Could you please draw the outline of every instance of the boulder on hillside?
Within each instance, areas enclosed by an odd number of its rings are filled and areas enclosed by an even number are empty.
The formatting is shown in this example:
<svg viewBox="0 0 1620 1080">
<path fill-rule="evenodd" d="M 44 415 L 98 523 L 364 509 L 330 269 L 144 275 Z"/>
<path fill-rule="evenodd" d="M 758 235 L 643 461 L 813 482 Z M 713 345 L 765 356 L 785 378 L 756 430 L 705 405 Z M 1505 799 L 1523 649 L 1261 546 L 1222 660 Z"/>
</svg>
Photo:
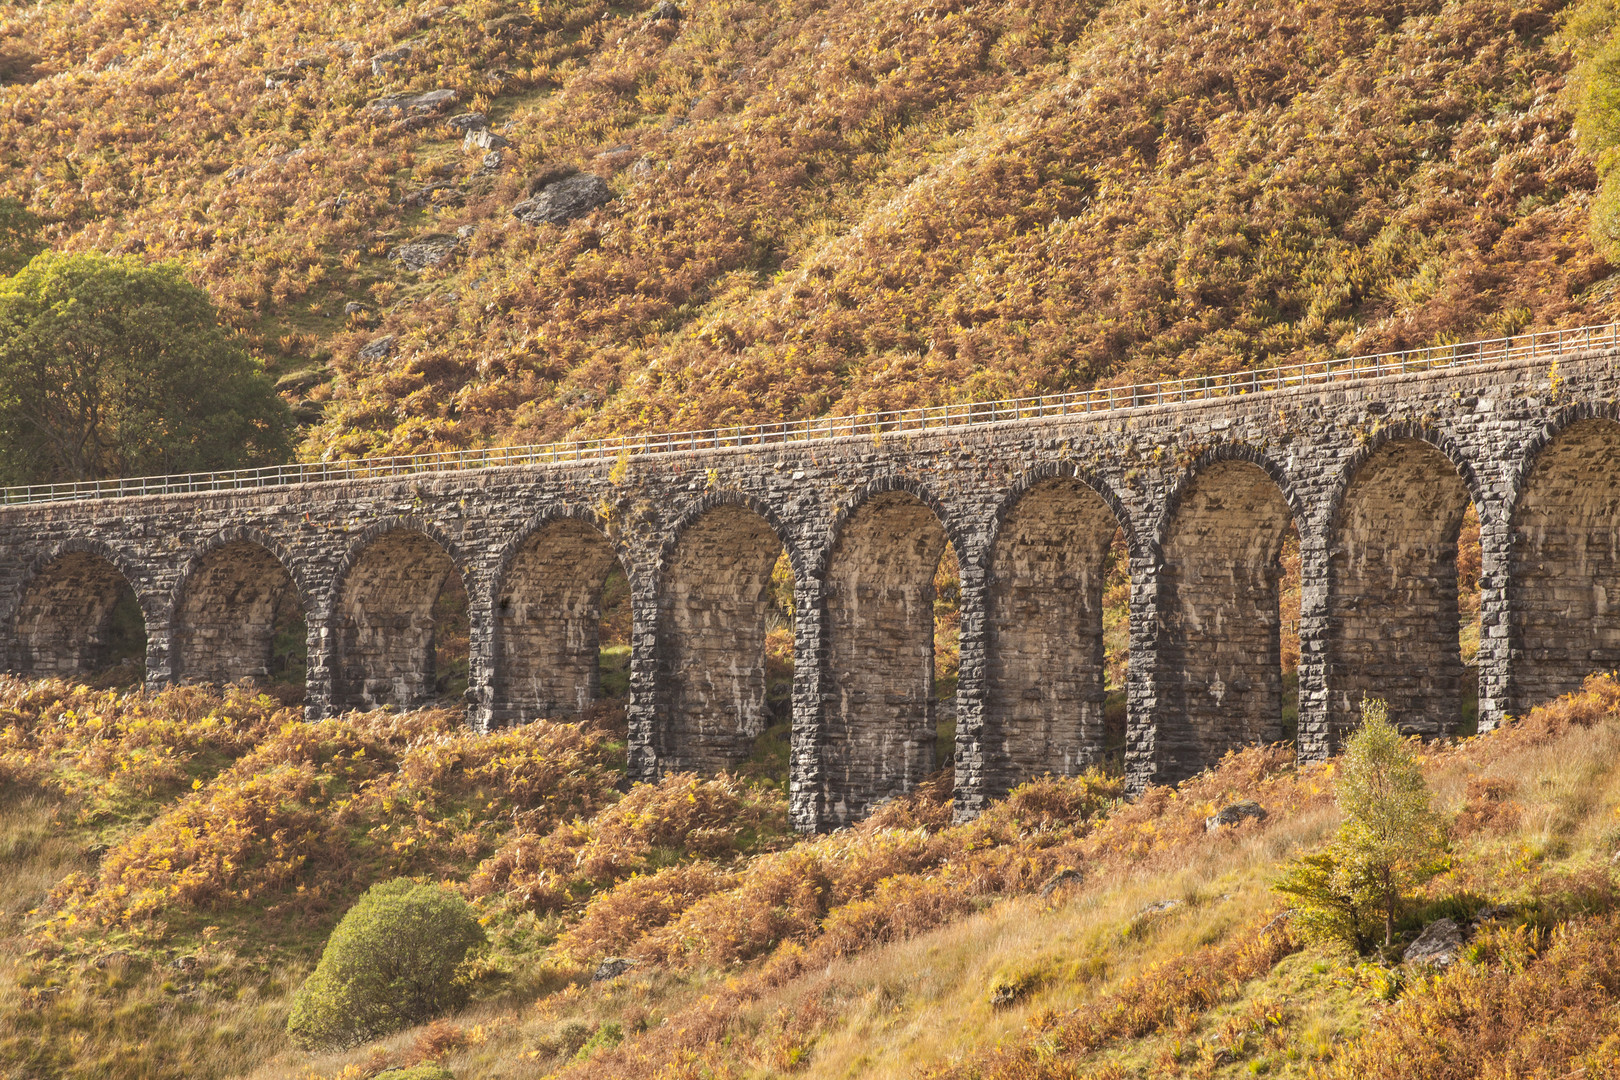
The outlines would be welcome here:
<svg viewBox="0 0 1620 1080">
<path fill-rule="evenodd" d="M 387 64 L 399 62 L 410 57 L 414 51 L 411 45 L 402 45 L 392 49 L 375 54 L 369 59 L 373 75 L 377 77 L 383 76 Z"/>
<path fill-rule="evenodd" d="M 392 354 L 396 339 L 394 335 L 387 335 L 371 341 L 359 349 L 358 357 L 363 360 L 376 360 L 383 359 Z"/>
<path fill-rule="evenodd" d="M 1213 832 L 1225 827 L 1233 826 L 1251 818 L 1262 821 L 1267 815 L 1267 811 L 1255 801 L 1243 801 L 1226 806 L 1213 815 L 1206 818 L 1206 831 Z"/>
<path fill-rule="evenodd" d="M 671 0 L 661 0 L 652 10 L 649 17 L 649 22 L 679 22 L 683 16 L 681 9 Z"/>
<path fill-rule="evenodd" d="M 513 145 L 508 139 L 486 128 L 482 128 L 470 131 L 465 134 L 463 144 L 464 151 L 471 151 L 477 149 L 487 151 L 504 149 Z"/>
<path fill-rule="evenodd" d="M 408 270 L 415 271 L 444 264 L 451 258 L 458 244 L 456 237 L 448 234 L 430 234 L 396 246 L 389 254 L 389 258 L 400 263 Z"/>
<path fill-rule="evenodd" d="M 385 95 L 368 103 L 366 107 L 367 111 L 374 114 L 401 114 L 417 117 L 427 117 L 439 114 L 456 101 L 458 96 L 456 91 L 448 89 L 436 89 L 418 93 L 400 93 Z"/>
<path fill-rule="evenodd" d="M 597 982 L 606 981 L 622 975 L 637 965 L 638 961 L 631 958 L 615 958 L 606 958 L 598 965 L 593 974 L 592 981 Z"/>
<path fill-rule="evenodd" d="M 549 184 L 536 196 L 513 207 L 512 215 L 527 224 L 538 225 L 544 223 L 561 224 L 599 207 L 612 200 L 613 196 L 610 188 L 601 178 L 589 173 L 579 173 Z"/>
<path fill-rule="evenodd" d="M 1408 963 L 1443 968 L 1453 964 L 1464 944 L 1464 935 L 1461 927 L 1454 921 L 1448 918 L 1442 918 L 1428 925 L 1420 935 L 1403 952 L 1402 959 Z"/>
<path fill-rule="evenodd" d="M 524 35 L 534 27 L 534 19 L 526 14 L 518 13 L 511 13 L 490 20 L 483 25 L 487 35 L 509 37 Z"/>
<path fill-rule="evenodd" d="M 454 130 L 463 134 L 484 129 L 488 126 L 486 114 L 479 112 L 467 112 L 452 116 L 445 121 L 446 125 Z"/>
</svg>

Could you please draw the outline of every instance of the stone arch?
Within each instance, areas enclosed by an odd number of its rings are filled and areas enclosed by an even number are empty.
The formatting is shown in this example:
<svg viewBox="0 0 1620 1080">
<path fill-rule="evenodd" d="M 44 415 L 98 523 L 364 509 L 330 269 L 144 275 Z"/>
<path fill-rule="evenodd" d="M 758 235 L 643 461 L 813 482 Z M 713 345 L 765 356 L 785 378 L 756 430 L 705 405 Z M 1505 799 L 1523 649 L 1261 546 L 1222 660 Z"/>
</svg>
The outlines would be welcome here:
<svg viewBox="0 0 1620 1080">
<path fill-rule="evenodd" d="M 1132 551 L 1138 547 L 1119 499 L 1104 485 L 1069 465 L 1030 470 L 999 506 L 987 557 L 985 706 L 981 742 L 988 757 L 986 772 L 994 776 L 989 794 L 998 796 L 1021 782 L 1047 772 L 1068 776 L 1101 761 L 1104 749 L 1104 702 L 1103 581 L 1109 549 L 1117 530 L 1123 528 Z"/>
<path fill-rule="evenodd" d="M 459 588 L 472 595 L 465 566 L 451 542 L 433 525 L 413 516 L 390 517 L 360 532 L 337 567 L 331 592 L 331 623 L 335 639 L 335 668 L 332 678 L 332 704 L 335 709 L 376 707 L 389 704 L 404 708 L 419 707 L 435 698 L 435 607 L 446 588 Z"/>
<path fill-rule="evenodd" d="M 294 563 L 276 540 L 258 529 L 233 528 L 216 535 L 192 553 L 174 590 L 169 605 L 170 639 L 170 680 L 226 684 L 244 678 L 267 682 L 275 675 L 273 657 L 277 628 L 311 618 L 312 596 L 294 571 Z"/>
<path fill-rule="evenodd" d="M 89 538 L 74 538 L 57 545 L 35 559 L 23 576 L 12 605 L 13 649 L 10 666 L 21 674 L 70 676 L 91 673 L 108 665 L 115 643 L 115 612 L 124 596 L 133 596 L 140 610 L 142 637 L 154 623 L 156 600 L 134 587 L 141 579 L 133 559 L 102 541 Z M 140 651 L 144 662 L 144 645 L 136 645 Z"/>
<path fill-rule="evenodd" d="M 1542 433 L 1520 462 L 1513 487 L 1508 583 L 1512 670 L 1508 706 L 1515 713 L 1578 688 L 1589 672 L 1620 666 L 1620 422 L 1614 406 L 1606 403 L 1568 408 Z"/>
<path fill-rule="evenodd" d="M 985 548 L 986 553 L 992 554 L 1008 516 L 1016 509 L 1025 495 L 1033 488 L 1052 480 L 1069 479 L 1086 488 L 1104 504 L 1124 532 L 1127 548 L 1133 558 L 1146 554 L 1149 538 L 1144 537 L 1136 517 L 1111 485 L 1090 470 L 1070 462 L 1038 464 L 1023 473 L 1001 499 L 992 518 Z"/>
<path fill-rule="evenodd" d="M 908 791 L 934 769 L 936 733 L 933 694 L 934 656 L 934 577 L 946 544 L 953 543 L 963 566 L 970 556 L 952 534 L 938 502 L 921 484 L 891 477 L 863 488 L 840 515 L 825 552 L 823 722 L 821 754 L 824 824 L 835 825 L 859 819 L 884 800 Z"/>
<path fill-rule="evenodd" d="M 660 563 L 658 671 L 664 708 L 653 737 L 660 769 L 711 772 L 734 766 L 748 757 L 755 740 L 767 727 L 765 653 L 770 582 L 773 570 L 784 549 L 797 570 L 802 564 L 769 507 L 742 493 L 709 492 L 682 514 L 665 545 Z"/>
<path fill-rule="evenodd" d="M 1300 517 L 1286 472 L 1253 447 L 1234 443 L 1207 451 L 1188 470 L 1167 503 L 1158 545 L 1162 561 L 1158 585 L 1161 622 L 1157 656 L 1159 690 L 1153 737 L 1153 778 L 1157 783 L 1179 780 L 1215 763 L 1226 752 L 1248 745 L 1278 741 L 1283 737 L 1280 593 L 1282 547 L 1290 525 Z"/>
<path fill-rule="evenodd" d="M 1484 489 L 1472 462 L 1455 441 L 1443 432 L 1427 424 L 1415 421 L 1399 421 L 1381 427 L 1363 442 L 1341 469 L 1323 506 L 1325 520 L 1335 526 L 1340 520 L 1349 491 L 1366 463 L 1392 442 L 1424 442 L 1443 456 L 1464 483 L 1470 500 L 1480 514 L 1483 522 L 1489 507 L 1484 495 Z"/>
<path fill-rule="evenodd" d="M 1345 465 L 1329 504 L 1327 643 L 1324 679 L 1330 752 L 1358 723 L 1363 698 L 1387 700 L 1392 718 L 1408 733 L 1435 735 L 1452 732 L 1460 719 L 1463 666 L 1459 649 L 1457 542 L 1466 510 L 1473 504 L 1485 516 L 1476 473 L 1450 441 L 1421 423 L 1400 423 L 1384 428 Z"/>
<path fill-rule="evenodd" d="M 598 514 L 576 507 L 563 507 L 540 514 L 525 524 L 505 546 L 492 591 L 494 600 L 492 630 L 493 684 L 492 722 L 499 724 L 524 722 L 538 718 L 571 719 L 583 715 L 600 692 L 600 630 L 603 588 L 614 567 L 624 568 L 626 561 Z"/>
</svg>

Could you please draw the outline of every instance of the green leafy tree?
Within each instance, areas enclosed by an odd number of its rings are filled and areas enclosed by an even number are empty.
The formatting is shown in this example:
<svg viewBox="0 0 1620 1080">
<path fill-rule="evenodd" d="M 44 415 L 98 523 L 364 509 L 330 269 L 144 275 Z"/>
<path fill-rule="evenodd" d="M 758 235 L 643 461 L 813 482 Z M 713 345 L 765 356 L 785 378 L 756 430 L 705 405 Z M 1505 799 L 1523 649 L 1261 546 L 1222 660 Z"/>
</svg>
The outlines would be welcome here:
<svg viewBox="0 0 1620 1080">
<path fill-rule="evenodd" d="M 281 462 L 290 456 L 291 415 L 261 367 L 220 319 L 207 294 L 184 279 L 178 264 L 147 265 L 134 258 L 46 253 L 0 284 L 0 478 L 9 483 L 39 483 L 236 467 Z"/>
<path fill-rule="evenodd" d="M 486 942 L 484 931 L 462 896 L 443 887 L 400 878 L 371 887 L 342 919 L 329 940 L 315 970 L 295 996 L 287 1030 L 305 1047 L 328 1048 L 348 1046 L 428 1020 L 464 1006 L 470 990 L 461 970 L 469 954 Z"/>
<path fill-rule="evenodd" d="M 1328 850 L 1297 859 L 1273 887 L 1296 901 L 1296 917 L 1305 932 L 1317 938 L 1342 940 L 1364 951 L 1381 935 L 1385 947 L 1391 944 L 1400 907 L 1418 882 L 1432 870 L 1444 840 L 1429 788 L 1407 742 L 1389 718 L 1385 702 L 1371 699 L 1363 704 L 1361 726 L 1348 742 L 1340 767 L 1336 797 L 1346 817 Z"/>
<path fill-rule="evenodd" d="M 0 198 L 0 275 L 10 275 L 25 266 L 31 258 L 43 249 L 43 243 L 40 237 L 41 222 L 15 199 Z"/>
</svg>

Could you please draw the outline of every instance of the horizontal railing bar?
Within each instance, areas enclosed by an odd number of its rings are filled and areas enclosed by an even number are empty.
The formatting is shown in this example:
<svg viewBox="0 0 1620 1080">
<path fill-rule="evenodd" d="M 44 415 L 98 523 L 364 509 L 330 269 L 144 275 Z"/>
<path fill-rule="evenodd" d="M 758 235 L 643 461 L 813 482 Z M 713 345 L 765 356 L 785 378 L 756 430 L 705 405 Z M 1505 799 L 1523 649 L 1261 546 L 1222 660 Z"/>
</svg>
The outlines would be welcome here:
<svg viewBox="0 0 1620 1080">
<path fill-rule="evenodd" d="M 962 426 L 987 426 L 1023 419 L 1178 403 L 1407 372 L 1526 359 L 1552 359 L 1568 351 L 1620 346 L 1620 322 L 1335 359 L 1323 359 L 1270 368 L 980 402 L 965 402 L 802 420 L 566 442 L 288 464 L 230 471 L 17 486 L 0 489 L 0 503 L 17 504 L 261 488 L 370 476 L 384 476 L 519 464 L 595 461 L 732 446 L 754 446 Z"/>
</svg>

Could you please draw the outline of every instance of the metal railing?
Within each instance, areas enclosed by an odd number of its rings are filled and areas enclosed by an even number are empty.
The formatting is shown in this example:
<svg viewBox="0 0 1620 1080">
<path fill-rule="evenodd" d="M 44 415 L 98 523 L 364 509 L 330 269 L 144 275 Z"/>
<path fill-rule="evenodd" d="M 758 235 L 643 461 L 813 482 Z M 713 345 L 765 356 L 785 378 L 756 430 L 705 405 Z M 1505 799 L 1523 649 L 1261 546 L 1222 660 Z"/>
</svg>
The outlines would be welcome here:
<svg viewBox="0 0 1620 1080">
<path fill-rule="evenodd" d="M 496 467 L 608 461 L 631 457 L 996 424 L 1032 419 L 1166 405 L 1410 372 L 1518 361 L 1552 361 L 1565 354 L 1620 346 L 1620 322 L 1601 325 L 1295 364 L 1240 372 L 1020 398 L 671 433 L 274 466 L 223 471 L 0 488 L 0 501 L 10 504 L 256 489 L 317 482 Z"/>
</svg>

